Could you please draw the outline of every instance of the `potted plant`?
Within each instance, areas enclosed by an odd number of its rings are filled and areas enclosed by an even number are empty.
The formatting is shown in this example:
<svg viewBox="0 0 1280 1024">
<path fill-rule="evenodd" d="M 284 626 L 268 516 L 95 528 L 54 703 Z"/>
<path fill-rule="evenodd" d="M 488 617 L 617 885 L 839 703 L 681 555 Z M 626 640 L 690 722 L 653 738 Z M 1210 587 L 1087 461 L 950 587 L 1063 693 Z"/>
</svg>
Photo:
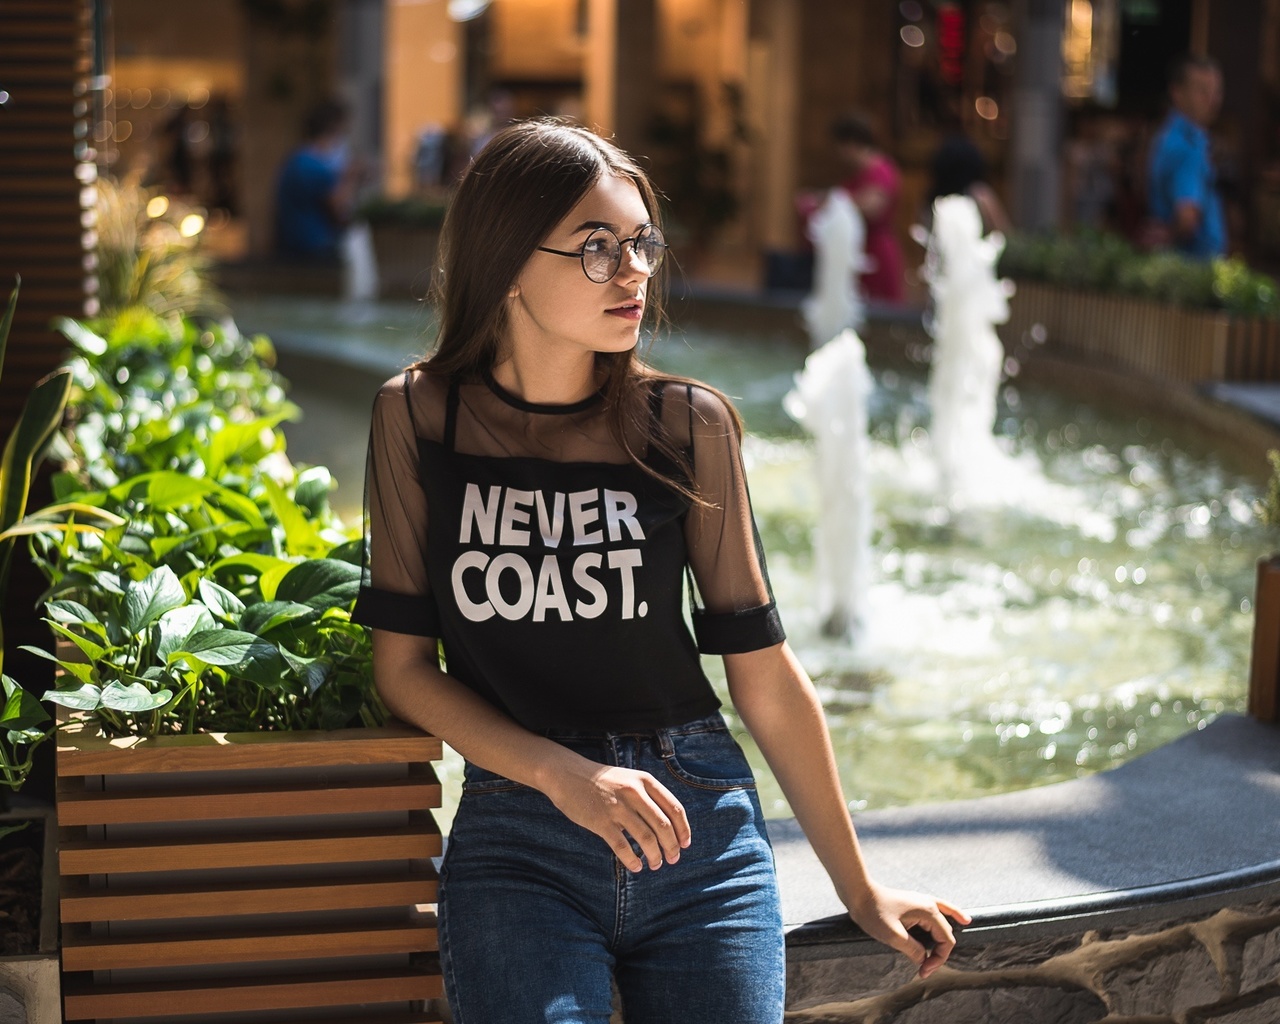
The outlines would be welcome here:
<svg viewBox="0 0 1280 1024">
<path fill-rule="evenodd" d="M 439 834 L 428 808 L 438 805 L 439 787 L 430 764 L 441 755 L 439 740 L 388 720 L 372 685 L 367 635 L 349 617 L 359 578 L 359 542 L 328 508 L 329 471 L 290 464 L 278 424 L 293 413 L 264 339 L 244 339 L 232 328 L 133 311 L 108 322 L 61 324 L 76 350 L 68 430 L 59 447 L 66 469 L 54 480 L 57 497 L 118 517 L 101 532 L 35 537 L 33 554 L 49 580 L 47 619 L 58 638 L 59 685 L 46 695 L 62 714 L 57 755 L 65 1019 L 69 1020 L 419 1002 L 440 996 L 433 917 L 413 909 L 434 901 Z"/>
<path fill-rule="evenodd" d="M 360 205 L 357 216 L 369 224 L 378 268 L 380 295 L 385 298 L 420 298 L 427 293 L 437 261 L 440 232 L 447 206 L 444 197 L 426 196 L 413 196 L 397 199 L 374 195 Z"/>
<path fill-rule="evenodd" d="M 1079 234 L 1013 234 L 1003 254 L 998 272 L 1019 284 L 1005 336 L 1015 341 L 1028 336 L 1044 339 L 1061 351 L 1094 360 L 1119 364 L 1150 376 L 1179 381 L 1280 379 L 1280 288 L 1273 279 L 1251 270 L 1241 259 L 1196 260 L 1171 252 L 1143 253 L 1116 236 L 1087 232 Z"/>
<path fill-rule="evenodd" d="M 1257 565 L 1257 581 L 1254 606 L 1255 622 L 1251 663 L 1248 709 L 1250 715 L 1264 722 L 1280 722 L 1280 554 L 1273 553 L 1259 558 Z M 1267 453 L 1272 469 L 1265 498 L 1257 505 L 1257 513 L 1263 522 L 1272 526 L 1280 526 L 1280 451 L 1273 449 Z"/>
</svg>

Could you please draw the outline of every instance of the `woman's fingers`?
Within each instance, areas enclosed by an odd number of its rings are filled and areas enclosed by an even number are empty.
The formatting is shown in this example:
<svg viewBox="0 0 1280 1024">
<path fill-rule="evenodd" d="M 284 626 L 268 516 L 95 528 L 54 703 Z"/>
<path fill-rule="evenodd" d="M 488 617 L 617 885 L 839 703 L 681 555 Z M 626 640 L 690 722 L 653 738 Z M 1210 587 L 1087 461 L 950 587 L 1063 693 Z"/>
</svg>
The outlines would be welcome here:
<svg viewBox="0 0 1280 1024">
<path fill-rule="evenodd" d="M 626 834 L 620 828 L 611 831 L 598 833 L 608 844 L 620 863 L 631 872 L 638 872 L 642 870 L 644 864 L 634 851 Z"/>
<path fill-rule="evenodd" d="M 691 829 L 685 809 L 678 799 L 661 783 L 651 775 L 647 775 L 644 780 L 650 796 L 668 820 L 673 830 L 676 842 L 680 848 L 687 848 L 691 842 Z"/>
</svg>

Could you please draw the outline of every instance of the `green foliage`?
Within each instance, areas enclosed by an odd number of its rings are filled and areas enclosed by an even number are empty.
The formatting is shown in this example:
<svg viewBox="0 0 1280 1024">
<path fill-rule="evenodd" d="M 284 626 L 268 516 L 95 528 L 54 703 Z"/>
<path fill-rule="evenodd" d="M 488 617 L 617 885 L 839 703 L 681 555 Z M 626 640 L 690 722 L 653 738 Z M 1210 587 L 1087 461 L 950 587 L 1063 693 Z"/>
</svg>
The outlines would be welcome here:
<svg viewBox="0 0 1280 1024">
<path fill-rule="evenodd" d="M 187 321 L 168 321 L 134 309 L 113 320 L 84 324 L 64 320 L 60 327 L 76 348 L 70 429 L 62 440 L 66 470 L 54 479 L 57 499 L 112 518 L 105 530 L 33 537 L 33 557 L 49 581 L 46 622 L 73 649 L 57 659 L 63 681 L 44 698 L 91 715 L 106 735 L 328 728 L 381 723 L 386 715 L 372 684 L 369 636 L 349 618 L 360 580 L 360 541 L 334 514 L 327 498 L 334 483 L 325 467 L 296 468 L 287 457 L 279 424 L 297 411 L 285 398 L 284 383 L 269 367 L 270 343 Z"/>
<path fill-rule="evenodd" d="M 1266 494 L 1263 499 L 1256 504 L 1256 511 L 1261 521 L 1267 525 L 1274 527 L 1280 527 L 1280 450 L 1272 449 L 1266 453 L 1272 469 Z"/>
<path fill-rule="evenodd" d="M 39 381 L 28 398 L 21 415 L 6 442 L 0 462 L 0 604 L 5 596 L 13 547 L 17 536 L 69 530 L 55 515 L 26 516 L 32 476 L 62 418 L 70 387 L 70 373 L 61 369 Z M 0 785 L 16 791 L 30 774 L 35 749 L 51 735 L 48 716 L 38 702 L 14 680 L 0 672 L 4 701 L 0 711 Z M 0 368 L 3 363 L 20 288 L 18 279 L 0 324 Z M 4 632 L 0 623 L 0 667 L 3 663 Z"/>
<path fill-rule="evenodd" d="M 437 227 L 442 224 L 447 210 L 447 202 L 441 198 L 413 196 L 398 199 L 377 195 L 364 200 L 357 209 L 357 217 L 365 220 L 372 225 L 377 224 L 402 225 L 413 227 Z"/>
<path fill-rule="evenodd" d="M 1250 269 L 1241 259 L 1196 260 L 1174 252 L 1141 253 L 1120 237 L 1103 233 L 1085 232 L 1077 234 L 1015 234 L 1009 239 L 998 266 L 999 274 L 1016 279 L 1040 281 L 1065 287 L 1116 293 L 1194 308 L 1222 309 L 1237 315 L 1280 318 L 1280 292 L 1274 279 Z"/>
<path fill-rule="evenodd" d="M 142 189 L 134 179 L 119 182 L 104 176 L 97 180 L 97 248 L 100 315 L 111 317 L 138 306 L 161 315 L 219 315 L 225 312 L 225 304 L 211 282 L 212 260 L 200 249 L 199 233 L 184 235 L 181 225 L 184 216 L 194 214 L 155 192 Z M 162 200 L 163 211 L 149 212 L 148 207 L 153 198 Z"/>
<path fill-rule="evenodd" d="M 226 467 L 256 464 L 283 441 L 268 432 L 282 421 L 296 418 L 299 410 L 285 398 L 285 381 L 271 369 L 276 354 L 266 337 L 243 338 L 231 325 L 199 324 L 189 319 L 165 319 L 136 306 L 117 317 L 83 323 L 63 318 L 57 325 L 72 344 L 75 354 L 68 362 L 73 384 L 68 413 L 72 444 L 59 446 L 56 453 L 72 473 L 81 475 L 86 486 L 105 488 L 146 470 L 169 469 L 217 477 Z"/>
</svg>

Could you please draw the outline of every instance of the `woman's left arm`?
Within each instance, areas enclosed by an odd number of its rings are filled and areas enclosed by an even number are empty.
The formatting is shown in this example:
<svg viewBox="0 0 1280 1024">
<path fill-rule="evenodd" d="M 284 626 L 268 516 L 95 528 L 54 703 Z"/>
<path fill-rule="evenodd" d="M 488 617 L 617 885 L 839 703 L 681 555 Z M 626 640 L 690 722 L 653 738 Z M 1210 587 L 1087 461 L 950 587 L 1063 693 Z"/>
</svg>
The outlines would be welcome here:
<svg viewBox="0 0 1280 1024">
<path fill-rule="evenodd" d="M 785 642 L 762 650 L 724 656 L 730 693 L 734 706 L 770 765 L 796 817 L 854 922 L 873 938 L 907 955 L 919 968 L 919 977 L 926 978 L 946 961 L 956 943 L 947 915 L 966 925 L 971 919 L 960 909 L 922 894 L 880 886 L 870 879 L 841 789 L 822 706 L 805 671 Z M 906 931 L 915 926 L 923 927 L 932 936 L 934 947 L 929 951 Z"/>
</svg>

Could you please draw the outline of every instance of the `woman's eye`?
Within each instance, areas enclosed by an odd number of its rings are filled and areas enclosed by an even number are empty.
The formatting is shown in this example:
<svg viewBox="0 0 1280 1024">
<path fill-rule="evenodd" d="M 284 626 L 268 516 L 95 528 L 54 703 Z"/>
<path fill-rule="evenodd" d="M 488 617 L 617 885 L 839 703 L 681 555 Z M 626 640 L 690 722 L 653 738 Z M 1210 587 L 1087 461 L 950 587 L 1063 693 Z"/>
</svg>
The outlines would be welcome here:
<svg viewBox="0 0 1280 1024">
<path fill-rule="evenodd" d="M 595 255 L 607 252 L 609 246 L 607 241 L 603 239 L 588 239 L 583 248 L 583 252 L 588 255 Z"/>
</svg>

